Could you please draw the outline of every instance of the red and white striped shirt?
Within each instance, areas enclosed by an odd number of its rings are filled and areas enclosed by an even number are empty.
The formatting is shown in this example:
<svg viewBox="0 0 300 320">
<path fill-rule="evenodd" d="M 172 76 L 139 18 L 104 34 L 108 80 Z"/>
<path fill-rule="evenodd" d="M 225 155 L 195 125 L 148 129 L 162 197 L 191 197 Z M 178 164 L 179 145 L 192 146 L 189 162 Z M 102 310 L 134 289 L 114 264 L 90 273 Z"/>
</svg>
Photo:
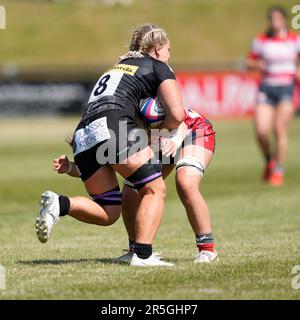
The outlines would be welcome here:
<svg viewBox="0 0 300 320">
<path fill-rule="evenodd" d="M 262 74 L 262 83 L 273 86 L 289 85 L 293 82 L 297 69 L 297 60 L 300 56 L 300 36 L 294 32 L 288 31 L 283 36 L 269 37 L 265 34 L 258 35 L 253 41 L 251 50 L 249 54 L 249 58 L 256 59 L 262 59 L 265 64 Z"/>
</svg>

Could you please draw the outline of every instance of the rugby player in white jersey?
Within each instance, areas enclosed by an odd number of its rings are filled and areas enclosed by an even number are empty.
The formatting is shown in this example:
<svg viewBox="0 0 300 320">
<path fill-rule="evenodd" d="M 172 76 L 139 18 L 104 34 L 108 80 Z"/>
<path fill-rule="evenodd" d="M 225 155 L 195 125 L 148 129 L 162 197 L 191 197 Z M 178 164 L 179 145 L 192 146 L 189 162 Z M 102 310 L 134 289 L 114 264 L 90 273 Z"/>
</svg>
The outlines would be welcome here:
<svg viewBox="0 0 300 320">
<path fill-rule="evenodd" d="M 257 36 L 253 41 L 252 47 L 248 57 L 248 67 L 251 69 L 259 70 L 261 74 L 260 86 L 257 96 L 257 104 L 255 108 L 254 120 L 256 137 L 265 161 L 265 167 L 263 179 L 273 186 L 278 186 L 284 184 L 284 167 L 286 158 L 288 143 L 288 127 L 293 117 L 295 110 L 293 103 L 293 96 L 295 85 L 295 81 L 299 74 L 297 67 L 299 59 L 300 49 L 300 37 L 296 33 L 289 30 L 286 11 L 280 7 L 271 7 L 268 12 L 268 21 L 269 25 L 267 31 Z M 275 142 L 275 146 L 271 148 L 271 136 L 274 132 Z"/>
</svg>

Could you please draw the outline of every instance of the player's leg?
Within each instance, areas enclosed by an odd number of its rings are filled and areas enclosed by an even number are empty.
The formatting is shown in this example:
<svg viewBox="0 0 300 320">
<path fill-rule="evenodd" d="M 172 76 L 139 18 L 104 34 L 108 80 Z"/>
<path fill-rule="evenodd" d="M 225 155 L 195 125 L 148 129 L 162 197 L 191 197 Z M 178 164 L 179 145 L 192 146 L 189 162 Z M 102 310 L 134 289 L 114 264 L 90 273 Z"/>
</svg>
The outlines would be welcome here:
<svg viewBox="0 0 300 320">
<path fill-rule="evenodd" d="M 129 247 L 135 243 L 136 239 L 135 228 L 136 216 L 141 200 L 141 196 L 137 189 L 136 189 L 134 185 L 125 179 L 124 184 L 122 191 L 122 215 L 124 223 L 129 239 Z M 175 165 L 164 165 L 162 168 L 162 175 L 164 179 L 166 178 L 173 169 Z"/>
<path fill-rule="evenodd" d="M 120 192 L 116 175 L 114 171 L 111 167 L 106 165 L 97 170 L 91 177 L 84 181 L 85 187 L 91 198 L 91 199 L 84 197 L 70 197 L 70 208 L 67 214 L 80 221 L 87 223 L 105 226 L 108 226 L 112 224 L 119 218 L 121 211 L 121 192 Z"/>
<path fill-rule="evenodd" d="M 121 195 L 115 173 L 109 166 L 103 166 L 88 178 L 84 182 L 87 191 L 90 195 L 92 199 L 84 197 L 68 197 L 49 191 L 44 192 L 41 197 L 41 206 L 40 211 L 36 220 L 36 231 L 38 239 L 42 242 L 47 242 L 54 224 L 58 222 L 60 217 L 68 215 L 86 223 L 95 224 L 105 226 L 111 225 L 119 218 L 121 211 Z"/>
<path fill-rule="evenodd" d="M 129 242 L 129 248 L 126 253 L 117 258 L 116 258 L 115 262 L 122 263 L 128 263 L 131 261 L 134 245 L 136 241 L 135 228 L 136 215 L 138 210 L 139 204 L 140 206 L 141 197 L 134 185 L 125 179 L 124 184 L 122 190 L 122 216 L 127 233 Z M 162 165 L 162 175 L 164 179 L 171 173 L 175 166 L 170 164 L 171 165 Z"/>
<path fill-rule="evenodd" d="M 156 256 L 152 254 L 152 245 L 161 222 L 164 208 L 164 203 L 166 192 L 166 188 L 161 173 L 161 165 L 157 164 L 157 160 L 151 161 L 154 156 L 152 149 L 148 146 L 142 150 L 132 155 L 127 159 L 119 164 L 113 165 L 113 168 L 127 180 L 131 182 L 135 187 L 137 189 L 140 196 L 140 204 L 136 212 L 135 225 L 135 237 L 136 242 L 133 251 L 133 256 L 131 261 L 131 265 L 140 266 L 169 266 L 173 265 L 162 261 Z"/>
<path fill-rule="evenodd" d="M 277 107 L 275 113 L 274 126 L 274 130 L 276 142 L 276 166 L 270 178 L 270 183 L 273 185 L 281 185 L 283 182 L 284 166 L 286 159 L 287 150 L 288 144 L 288 128 L 294 114 L 294 107 L 291 101 L 282 101 Z"/>
<path fill-rule="evenodd" d="M 189 145 L 184 147 L 181 153 L 180 159 L 177 163 L 176 168 L 176 185 L 178 194 L 186 210 L 187 216 L 196 237 L 196 243 L 199 250 L 199 253 L 196 258 L 195 262 L 210 262 L 217 259 L 217 254 L 214 248 L 214 239 L 212 233 L 210 214 L 207 204 L 199 190 L 203 175 L 210 163 L 213 155 L 213 151 L 203 147 L 200 145 Z"/>
<path fill-rule="evenodd" d="M 124 179 L 124 184 L 122 190 L 122 216 L 125 228 L 128 236 L 129 246 L 129 252 L 133 252 L 133 248 L 135 243 L 136 236 L 135 231 L 135 226 L 136 216 L 138 209 L 140 205 L 141 197 L 137 189 L 135 189 L 134 185 L 128 181 Z"/>
<path fill-rule="evenodd" d="M 151 208 L 151 212 L 155 213 L 157 211 L 161 212 L 161 204 L 164 208 L 164 202 L 157 201 L 157 206 L 155 206 L 155 201 L 153 204 L 153 200 L 155 196 L 159 196 L 159 199 L 163 198 L 164 201 L 166 194 L 165 184 L 163 182 L 164 188 L 161 187 L 161 181 L 159 181 L 159 186 L 153 185 L 150 190 L 144 189 L 144 188 L 140 190 L 141 199 L 140 206 L 141 206 L 143 202 L 143 206 L 148 212 L 148 206 L 152 207 Z M 140 207 L 136 214 L 135 220 L 136 230 L 135 237 L 135 241 L 137 242 L 141 241 L 141 234 L 145 234 L 147 227 L 145 227 L 145 222 L 147 221 L 151 222 L 151 219 L 145 217 L 145 214 L 140 213 Z M 165 165 L 162 171 L 162 179 L 165 179 L 175 166 L 171 165 Z M 159 224 L 154 222 L 153 227 L 153 236 L 149 239 L 154 239 L 155 234 L 157 233 L 160 222 L 159 220 Z M 162 196 L 158 193 L 162 191 Z M 150 218 L 153 214 L 149 214 Z M 153 193 L 155 188 L 155 194 Z M 142 230 L 145 228 L 145 231 Z"/>
<path fill-rule="evenodd" d="M 179 196 L 186 210 L 189 221 L 195 234 L 197 235 L 211 233 L 211 224 L 209 212 L 207 205 L 200 192 L 199 187 L 203 177 L 201 173 L 197 167 L 192 166 L 187 163 L 186 165 L 178 168 L 176 174 L 176 185 Z M 203 153 L 203 158 L 206 160 L 204 164 L 205 168 L 207 168 L 213 154 L 212 151 L 199 147 L 195 147 L 199 153 Z"/>
<path fill-rule="evenodd" d="M 254 124 L 256 137 L 257 141 L 266 163 L 265 169 L 263 177 L 266 181 L 270 176 L 270 175 L 275 164 L 272 158 L 272 154 L 270 142 L 270 135 L 272 131 L 273 127 L 274 118 L 275 110 L 273 106 L 268 104 L 258 104 L 255 109 L 254 118 Z"/>
</svg>

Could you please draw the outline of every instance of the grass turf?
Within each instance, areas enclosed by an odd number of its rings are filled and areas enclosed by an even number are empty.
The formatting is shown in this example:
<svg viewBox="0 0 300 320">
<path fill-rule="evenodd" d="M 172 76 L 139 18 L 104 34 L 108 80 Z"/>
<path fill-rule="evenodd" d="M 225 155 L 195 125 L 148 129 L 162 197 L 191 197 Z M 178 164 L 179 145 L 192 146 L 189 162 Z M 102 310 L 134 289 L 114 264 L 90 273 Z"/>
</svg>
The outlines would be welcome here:
<svg viewBox="0 0 300 320">
<path fill-rule="evenodd" d="M 63 176 L 58 176 L 51 170 L 51 160 L 61 153 L 72 154 L 63 140 L 76 124 L 77 119 L 67 119 L 0 119 L 0 165 L 1 169 L 0 184 L 0 264 L 6 268 L 7 283 L 6 290 L 0 290 L 0 299 L 300 299 L 300 291 L 292 288 L 292 266 L 300 264 L 299 165 L 300 150 L 299 139 L 299 117 L 293 122 L 290 134 L 290 144 L 286 172 L 286 184 L 279 188 L 270 188 L 260 182 L 262 162 L 254 140 L 250 121 L 214 121 L 217 132 L 217 148 L 214 160 L 206 175 L 201 188 L 208 202 L 212 214 L 216 244 L 221 261 L 210 265 L 193 265 L 193 258 L 196 252 L 193 233 L 187 221 L 184 210 L 176 195 L 173 175 L 167 180 L 168 194 L 164 218 L 154 248 L 177 265 L 171 269 L 142 269 L 112 264 L 112 259 L 119 255 L 128 242 L 121 219 L 112 227 L 100 227 L 83 224 L 69 217 L 63 218 L 54 230 L 49 243 L 41 245 L 35 237 L 33 225 L 38 206 L 39 194 L 47 188 L 70 195 L 85 194 L 80 181 Z"/>
<path fill-rule="evenodd" d="M 284 6 L 290 15 L 292 7 L 299 2 L 292 0 L 251 0 L 200 0 L 134 0 L 133 5 L 128 7 L 115 6 L 111 7 L 104 6 L 100 1 L 88 0 L 75 0 L 64 2 L 40 0 L 2 0 L 0 4 L 6 7 L 7 29 L 0 31 L 1 48 L 0 55 L 0 62 L 15 62 L 20 66 L 44 65 L 43 70 L 48 66 L 55 65 L 61 66 L 63 71 L 67 65 L 84 68 L 87 64 L 102 67 L 107 64 L 115 63 L 117 58 L 126 51 L 132 28 L 141 23 L 150 22 L 162 25 L 168 31 L 172 44 L 172 57 L 171 64 L 184 66 L 201 62 L 205 62 L 207 67 L 214 66 L 216 62 L 235 61 L 246 56 L 254 36 L 266 29 L 266 11 L 268 7 L 275 4 Z"/>
</svg>

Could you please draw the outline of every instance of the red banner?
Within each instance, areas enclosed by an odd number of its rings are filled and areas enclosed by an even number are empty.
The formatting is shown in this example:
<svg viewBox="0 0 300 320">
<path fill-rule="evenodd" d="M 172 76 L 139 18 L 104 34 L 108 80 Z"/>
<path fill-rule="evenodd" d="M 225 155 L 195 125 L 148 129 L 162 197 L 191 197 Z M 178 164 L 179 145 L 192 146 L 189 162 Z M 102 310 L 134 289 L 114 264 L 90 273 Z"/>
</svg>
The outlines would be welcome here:
<svg viewBox="0 0 300 320">
<path fill-rule="evenodd" d="M 256 95 L 259 79 L 258 75 L 252 73 L 238 72 L 178 72 L 176 75 L 183 97 L 185 105 L 194 109 L 199 112 L 208 116 L 217 117 L 245 116 L 251 114 L 255 105 Z"/>
</svg>

